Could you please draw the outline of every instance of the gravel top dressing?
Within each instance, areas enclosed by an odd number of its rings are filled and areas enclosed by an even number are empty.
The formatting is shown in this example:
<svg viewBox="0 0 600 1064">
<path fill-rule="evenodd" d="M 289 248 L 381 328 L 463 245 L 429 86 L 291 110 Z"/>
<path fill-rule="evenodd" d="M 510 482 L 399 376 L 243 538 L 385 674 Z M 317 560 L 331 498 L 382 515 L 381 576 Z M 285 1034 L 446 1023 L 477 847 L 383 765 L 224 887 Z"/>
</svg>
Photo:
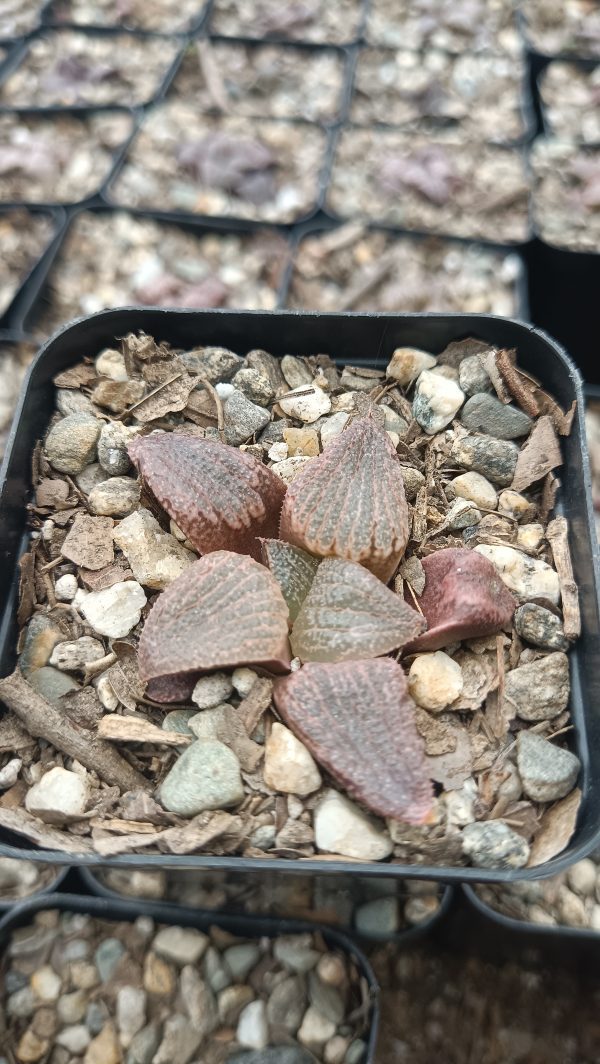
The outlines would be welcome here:
<svg viewBox="0 0 600 1064">
<path fill-rule="evenodd" d="M 49 215 L 31 213 L 24 209 L 16 209 L 0 215 L 0 238 L 2 249 L 2 256 L 0 260 L 0 316 L 5 312 L 28 274 L 48 245 L 54 232 L 55 224 Z"/>
<path fill-rule="evenodd" d="M 2 1047 L 16 1062 L 37 1062 L 50 1053 L 52 1061 L 109 1064 L 148 1062 L 163 1064 L 324 1064 L 361 1064 L 366 1060 L 371 1006 L 367 979 L 354 960 L 340 948 L 328 947 L 320 934 L 303 933 L 244 939 L 216 926 L 204 932 L 195 928 L 157 924 L 145 914 L 131 923 L 48 909 L 36 913 L 33 922 L 13 931 L 3 956 Z"/>
<path fill-rule="evenodd" d="M 268 44 L 256 45 L 203 39 L 189 49 L 169 91 L 169 99 L 192 100 L 200 111 L 221 111 L 239 115 L 332 122 L 337 119 L 343 102 L 346 68 L 343 54 L 330 50 L 320 51 Z"/>
<path fill-rule="evenodd" d="M 600 147 L 592 148 L 576 147 L 572 142 L 552 139 L 538 139 L 532 148 L 531 157 L 534 185 L 532 198 L 534 223 L 541 238 L 554 246 L 581 252 L 599 252 L 600 246 Z"/>
<path fill-rule="evenodd" d="M 37 335 L 48 336 L 66 321 L 107 308 L 127 304 L 211 307 L 231 306 L 267 310 L 276 308 L 279 287 L 289 254 L 287 242 L 275 231 L 260 231 L 250 234 L 199 233 L 121 212 L 83 212 L 74 219 L 60 253 L 49 275 L 49 282 L 35 316 L 34 329 Z"/>
<path fill-rule="evenodd" d="M 529 233 L 528 209 L 529 199 L 528 183 L 522 156 L 518 151 L 464 139 L 458 132 L 441 132 L 435 136 L 393 130 L 345 128 L 337 142 L 327 202 L 330 210 L 339 217 L 365 219 L 410 229 L 504 243 L 524 241 Z"/>
<path fill-rule="evenodd" d="M 551 62 L 542 72 L 540 80 L 540 89 L 544 118 L 549 127 L 549 132 L 561 139 L 596 145 L 600 143 L 600 63 L 591 69 L 586 69 L 573 63 L 563 62 Z"/>
<path fill-rule="evenodd" d="M 456 57 L 438 50 L 429 50 L 423 54 L 405 50 L 394 51 L 382 48 L 368 48 L 359 51 L 350 117 L 354 123 L 365 125 L 379 124 L 435 130 L 446 127 L 459 128 L 466 134 L 497 142 L 513 141 L 523 135 L 522 84 L 526 73 L 523 59 L 504 55 L 497 56 L 465 54 Z"/>
<path fill-rule="evenodd" d="M 292 41 L 304 41 L 312 43 L 347 44 L 356 39 L 363 21 L 364 0 L 339 0 L 335 5 L 325 0 L 313 0 L 309 3 L 282 4 L 279 0 L 215 0 L 212 7 L 209 27 L 211 34 L 255 38 L 274 38 Z"/>
<path fill-rule="evenodd" d="M 369 43 L 408 48 L 416 51 L 432 47 L 452 52 L 509 51 L 514 53 L 519 51 L 519 35 L 517 30 L 513 0 L 413 0 L 411 4 L 399 5 L 397 0 L 370 0 L 365 34 Z"/>
<path fill-rule="evenodd" d="M 25 187 L 29 201 L 41 203 L 71 203 L 80 201 L 98 191 L 111 171 L 117 150 L 125 143 L 133 128 L 132 116 L 122 113 L 106 113 L 77 118 L 66 115 L 43 116 L 6 113 L 0 115 L 0 202 L 21 201 Z"/>
<path fill-rule="evenodd" d="M 0 800 L 0 825 L 41 845 L 77 854 L 172 853 L 310 858 L 316 856 L 514 869 L 541 864 L 564 849 L 574 829 L 580 799 L 578 758 L 565 745 L 570 733 L 568 649 L 581 628 L 565 518 L 552 516 L 563 437 L 570 432 L 574 410 L 564 411 L 518 364 L 518 353 L 470 339 L 450 343 L 439 356 L 409 347 L 395 350 L 386 370 L 349 366 L 340 371 L 326 355 L 277 359 L 261 349 L 243 355 L 216 346 L 177 351 L 140 332 L 56 376 L 56 413 L 35 452 L 30 550 L 21 561 L 19 665 L 0 685 L 0 696 L 10 711 L 0 723 L 4 762 L 18 758 L 17 775 Z"/>
<path fill-rule="evenodd" d="M 326 133 L 315 125 L 229 115 L 220 117 L 202 116 L 194 103 L 171 99 L 147 115 L 111 191 L 111 198 L 121 206 L 152 208 L 284 223 L 297 221 L 316 209 L 320 194 L 320 174 L 325 161 Z"/>
<path fill-rule="evenodd" d="M 600 11 L 595 0 L 563 0 L 559 4 L 552 0 L 524 0 L 521 7 L 524 18 L 526 38 L 532 47 L 543 54 L 556 55 L 563 53 L 573 54 L 585 58 L 600 57 Z"/>
<path fill-rule="evenodd" d="M 149 101 L 159 89 L 179 49 L 179 43 L 175 40 L 151 38 L 137 38 L 131 35 L 97 36 L 65 30 L 47 32 L 32 41 L 18 67 L 5 81 L 0 91 L 0 98 L 3 104 L 26 107 L 39 106 L 121 105 L 129 107 L 143 104 Z"/>
<path fill-rule="evenodd" d="M 51 18 L 53 22 L 72 23 L 78 25 L 89 25 L 135 29 L 149 31 L 162 31 L 170 33 L 187 31 L 202 15 L 203 7 L 202 0 L 54 0 L 51 10 Z"/>
<path fill-rule="evenodd" d="M 491 313 L 508 317 L 519 317 L 518 285 L 522 267 L 517 254 L 496 252 L 474 244 L 468 245 L 432 237 L 422 240 L 407 236 L 398 237 L 381 231 L 369 231 L 363 224 L 351 222 L 333 231 L 306 237 L 301 242 L 295 256 L 290 288 L 285 305 L 298 309 L 309 308 L 325 311 L 376 311 L 385 312 L 418 311 Z"/>
</svg>

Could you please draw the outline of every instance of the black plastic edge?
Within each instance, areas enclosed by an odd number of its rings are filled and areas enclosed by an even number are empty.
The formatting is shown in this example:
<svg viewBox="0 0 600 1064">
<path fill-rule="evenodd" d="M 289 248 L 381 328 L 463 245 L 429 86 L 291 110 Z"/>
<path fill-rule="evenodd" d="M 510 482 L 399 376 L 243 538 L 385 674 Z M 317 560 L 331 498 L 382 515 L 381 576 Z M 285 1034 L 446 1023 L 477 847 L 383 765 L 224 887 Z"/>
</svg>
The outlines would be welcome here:
<svg viewBox="0 0 600 1064">
<path fill-rule="evenodd" d="M 156 923 L 192 927 L 206 932 L 211 926 L 217 926 L 237 936 L 248 938 L 268 937 L 274 938 L 280 935 L 309 933 L 321 935 L 326 944 L 351 958 L 367 983 L 370 1006 L 370 1023 L 365 1036 L 368 1052 L 362 1064 L 374 1064 L 380 1015 L 379 988 L 371 965 L 355 942 L 342 933 L 326 926 L 298 921 L 248 917 L 235 917 L 213 912 L 172 907 L 164 903 L 136 901 L 130 902 L 64 893 L 46 897 L 40 897 L 17 904 L 0 921 L 0 951 L 4 951 L 12 931 L 27 924 L 36 913 L 51 909 L 66 912 L 84 913 L 98 919 L 133 922 L 140 916 L 151 917 Z"/>
<path fill-rule="evenodd" d="M 366 945 L 385 942 L 398 942 L 403 944 L 426 933 L 444 918 L 450 906 L 454 888 L 440 884 L 440 905 L 434 914 L 415 925 L 404 927 L 398 931 L 390 934 L 366 934 L 357 929 L 353 924 L 336 924 L 335 927 L 350 938 Z M 116 900 L 134 900 L 105 885 L 98 874 L 106 869 L 83 867 L 77 869 L 82 882 L 92 895 Z M 175 902 L 164 902 L 176 911 L 181 907 Z M 226 907 L 212 911 L 226 913 L 230 910 Z M 235 868 L 229 870 L 235 872 Z M 304 921 L 312 924 L 312 921 Z"/>
<path fill-rule="evenodd" d="M 222 220 L 182 213 L 175 216 L 166 216 L 164 212 L 140 209 L 134 210 L 95 200 L 79 204 L 70 210 L 68 217 L 51 252 L 43 263 L 43 270 L 33 298 L 29 299 L 25 312 L 21 315 L 19 323 L 24 333 L 40 344 L 45 341 L 34 335 L 36 327 L 36 316 L 39 312 L 45 289 L 52 281 L 52 273 L 64 250 L 69 235 L 81 214 L 116 215 L 128 215 L 141 222 L 149 221 L 161 226 L 175 226 L 201 239 L 205 235 L 250 237 L 261 232 L 273 232 L 279 234 L 287 244 L 286 259 L 282 269 L 282 278 L 275 294 L 275 309 L 282 308 L 285 292 L 285 286 L 292 254 L 292 237 L 289 227 L 257 222 L 246 226 L 233 219 L 226 218 Z"/>
<path fill-rule="evenodd" d="M 493 922 L 505 933 L 514 933 L 518 935 L 532 935 L 559 943 L 566 938 L 572 938 L 576 942 L 589 942 L 594 943 L 600 957 L 600 933 L 586 928 L 574 928 L 561 925 L 543 925 L 509 916 L 495 909 L 491 905 L 480 898 L 475 888 L 463 883 L 461 889 L 470 906 L 488 921 Z"/>
<path fill-rule="evenodd" d="M 0 329 L 20 329 L 31 301 L 35 299 L 44 280 L 46 263 L 52 259 L 54 251 L 60 243 L 66 220 L 66 213 L 61 207 L 39 207 L 25 203 L 17 205 L 0 204 L 0 217 L 9 214 L 15 210 L 22 210 L 31 214 L 48 216 L 52 222 L 53 232 L 44 248 L 22 277 L 13 297 L 0 317 Z"/>
<path fill-rule="evenodd" d="M 133 25 L 121 25 L 117 23 L 104 24 L 100 23 L 78 23 L 67 20 L 57 19 L 54 15 L 54 9 L 58 6 L 55 0 L 48 0 L 44 8 L 41 25 L 46 28 L 59 29 L 102 31 L 106 33 L 117 32 L 129 33 L 142 36 L 167 35 L 178 37 L 183 37 L 196 32 L 202 28 L 207 16 L 211 0 L 198 0 L 199 14 L 190 20 L 189 24 L 180 28 L 166 30 L 152 30 Z"/>
<path fill-rule="evenodd" d="M 20 899 L 8 899 L 0 896 L 0 923 L 2 919 L 2 914 L 11 913 L 16 907 L 25 902 L 35 901 L 41 898 L 46 899 L 61 889 L 71 871 L 70 866 L 60 867 L 56 866 L 53 877 L 47 885 Z"/>
</svg>

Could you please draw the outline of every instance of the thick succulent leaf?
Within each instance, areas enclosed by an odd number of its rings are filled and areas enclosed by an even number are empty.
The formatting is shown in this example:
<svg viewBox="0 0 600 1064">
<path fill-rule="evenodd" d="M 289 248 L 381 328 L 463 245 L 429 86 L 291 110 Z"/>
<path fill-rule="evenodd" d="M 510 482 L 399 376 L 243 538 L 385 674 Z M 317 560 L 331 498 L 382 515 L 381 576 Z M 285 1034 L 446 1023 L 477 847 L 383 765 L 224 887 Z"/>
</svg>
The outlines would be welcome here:
<svg viewBox="0 0 600 1064">
<path fill-rule="evenodd" d="M 146 693 L 147 698 L 160 703 L 188 703 L 200 674 L 198 671 L 180 674 L 168 675 L 150 680 L 147 686 Z"/>
<path fill-rule="evenodd" d="M 320 560 L 297 547 L 279 540 L 265 539 L 261 541 L 263 558 L 277 581 L 289 609 L 290 622 L 295 620 L 309 591 L 319 564 Z"/>
<path fill-rule="evenodd" d="M 504 583 L 494 565 L 476 551 L 464 548 L 447 548 L 435 552 L 422 559 L 425 581 L 424 593 L 417 599 L 429 629 L 406 648 L 407 652 L 434 651 L 456 641 L 493 634 L 510 624 L 517 602 Z"/>
<path fill-rule="evenodd" d="M 292 630 L 291 641 L 293 653 L 303 661 L 334 662 L 363 659 L 380 656 L 398 648 L 418 636 L 426 626 L 423 617 L 360 565 L 340 559 L 326 559 L 321 562 Z"/>
<path fill-rule="evenodd" d="M 149 680 L 187 673 L 244 665 L 260 665 L 269 670 L 281 672 L 289 668 L 288 609 L 277 583 L 266 568 L 248 557 L 225 551 L 215 551 L 189 566 L 159 597 L 148 617 L 139 643 L 139 669 L 142 679 Z"/>
<path fill-rule="evenodd" d="M 400 666 L 390 658 L 377 660 L 335 664 L 309 664 L 274 685 L 274 701 L 280 716 L 320 763 L 340 782 L 347 792 L 377 814 L 415 824 L 423 823 L 430 811 L 432 802 L 432 785 L 426 774 L 424 744 L 416 728 L 414 703 L 410 697 L 406 678 Z"/>
<path fill-rule="evenodd" d="M 286 490 L 282 480 L 252 456 L 220 442 L 184 434 L 162 433 L 135 438 L 129 446 L 129 454 L 138 468 L 144 483 L 200 553 L 205 554 L 215 550 L 224 549 L 252 555 L 259 561 L 261 548 L 256 536 L 276 536 L 281 506 Z"/>
<path fill-rule="evenodd" d="M 361 564 L 386 583 L 391 578 L 404 552 L 408 538 L 408 510 L 399 460 L 384 430 L 370 416 L 356 420 L 328 446 L 323 454 L 307 463 L 288 488 L 281 512 L 280 538 L 321 557 L 340 557 Z"/>
</svg>

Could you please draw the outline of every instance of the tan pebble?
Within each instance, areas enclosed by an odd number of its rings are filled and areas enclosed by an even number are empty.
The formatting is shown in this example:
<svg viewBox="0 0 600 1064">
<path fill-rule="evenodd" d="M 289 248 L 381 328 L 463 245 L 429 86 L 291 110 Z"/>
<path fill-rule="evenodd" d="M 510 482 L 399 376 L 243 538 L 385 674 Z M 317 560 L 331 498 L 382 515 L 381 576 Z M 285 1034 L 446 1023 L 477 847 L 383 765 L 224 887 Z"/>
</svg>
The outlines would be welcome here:
<svg viewBox="0 0 600 1064">
<path fill-rule="evenodd" d="M 31 1064 L 40 1060 L 47 1052 L 49 1048 L 49 1044 L 48 1040 L 38 1038 L 32 1030 L 28 1029 L 23 1034 L 18 1044 L 16 1051 L 17 1060 L 26 1064 Z"/>
<path fill-rule="evenodd" d="M 518 548 L 527 552 L 536 551 L 541 547 L 544 541 L 544 529 L 542 525 L 538 523 L 529 523 L 518 526 L 516 544 Z"/>
<path fill-rule="evenodd" d="M 88 962 L 78 961 L 70 964 L 70 979 L 74 988 L 84 990 L 94 988 L 99 982 L 99 976 L 95 965 Z"/>
<path fill-rule="evenodd" d="M 462 671 L 459 664 L 442 651 L 430 653 L 416 656 L 409 670 L 408 682 L 411 695 L 419 706 L 438 713 L 449 705 L 461 694 L 463 686 Z"/>
<path fill-rule="evenodd" d="M 83 1064 L 121 1064 L 122 1057 L 118 1040 L 115 1028 L 111 1022 L 107 1022 L 99 1034 L 92 1040 L 87 1048 L 83 1060 Z"/>
<path fill-rule="evenodd" d="M 522 494 L 511 489 L 506 489 L 500 493 L 498 501 L 498 509 L 500 513 L 505 513 L 519 521 L 526 519 L 530 520 L 535 515 L 536 509 L 534 505 Z"/>
<path fill-rule="evenodd" d="M 346 971 L 344 963 L 341 958 L 332 953 L 327 953 L 322 956 L 318 962 L 316 971 L 322 982 L 332 986 L 339 987 L 346 981 Z"/>
<path fill-rule="evenodd" d="M 398 381 L 401 386 L 405 387 L 415 380 L 423 370 L 432 369 L 436 364 L 436 357 L 417 348 L 404 347 L 395 349 L 386 370 L 386 375 Z"/>
<path fill-rule="evenodd" d="M 585 927 L 587 924 L 587 916 L 585 906 L 581 898 L 566 887 L 562 886 L 559 891 L 558 905 L 561 921 L 570 927 Z"/>
<path fill-rule="evenodd" d="M 294 428 L 286 428 L 283 433 L 290 457 L 304 456 L 311 457 L 316 457 L 319 453 L 319 438 L 316 429 Z"/>
<path fill-rule="evenodd" d="M 588 858 L 578 862 L 568 869 L 567 874 L 567 881 L 572 890 L 581 895 L 586 896 L 592 896 L 594 893 L 597 875 L 597 868 L 594 862 Z"/>
<path fill-rule="evenodd" d="M 57 1000 L 60 994 L 62 983 L 61 979 L 50 965 L 44 965 L 33 974 L 30 982 L 31 988 L 38 1000 L 44 1002 L 53 1002 Z"/>
<path fill-rule="evenodd" d="M 321 777 L 316 764 L 308 750 L 290 730 L 276 722 L 273 726 L 265 747 L 264 779 L 267 786 L 275 790 L 306 796 L 321 787 Z"/>
<path fill-rule="evenodd" d="M 478 473 L 471 471 L 455 477 L 447 487 L 453 490 L 455 496 L 465 499 L 487 510 L 495 510 L 498 499 L 496 490 L 487 478 Z"/>
<path fill-rule="evenodd" d="M 144 989 L 150 994 L 161 996 L 168 996 L 172 994 L 175 988 L 175 978 L 172 966 L 167 963 L 151 951 L 146 956 L 144 965 L 143 982 Z"/>
<path fill-rule="evenodd" d="M 323 1057 L 325 1064 L 344 1064 L 346 1053 L 350 1043 L 350 1038 L 339 1035 L 334 1035 L 334 1037 L 327 1042 L 323 1052 Z"/>
</svg>

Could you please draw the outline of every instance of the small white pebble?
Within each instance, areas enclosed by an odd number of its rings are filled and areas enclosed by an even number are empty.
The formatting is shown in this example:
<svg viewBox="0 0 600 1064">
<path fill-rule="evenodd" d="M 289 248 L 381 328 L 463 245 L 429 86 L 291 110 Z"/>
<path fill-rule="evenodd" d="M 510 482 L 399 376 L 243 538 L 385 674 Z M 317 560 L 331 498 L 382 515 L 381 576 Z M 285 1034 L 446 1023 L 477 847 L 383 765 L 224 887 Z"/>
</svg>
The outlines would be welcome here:
<svg viewBox="0 0 600 1064">
<path fill-rule="evenodd" d="M 65 574 L 56 581 L 55 588 L 55 593 L 57 600 L 67 602 L 72 601 L 77 593 L 78 585 L 76 577 L 71 574 Z"/>
<path fill-rule="evenodd" d="M 101 674 L 95 681 L 96 690 L 100 701 L 103 707 L 110 712 L 115 711 L 119 704 L 119 700 L 106 674 Z"/>
<path fill-rule="evenodd" d="M 581 895 L 586 896 L 593 896 L 596 884 L 597 870 L 595 863 L 588 858 L 578 862 L 569 868 L 567 872 L 567 881 L 572 890 Z"/>
<path fill-rule="evenodd" d="M 241 667 L 234 670 L 231 679 L 233 686 L 240 697 L 243 698 L 247 696 L 257 678 L 257 674 L 252 670 L 246 667 Z"/>
<path fill-rule="evenodd" d="M 282 461 L 288 457 L 288 444 L 282 441 L 274 443 L 270 448 L 268 452 L 268 456 L 271 461 L 276 462 Z"/>
<path fill-rule="evenodd" d="M 426 709 L 437 712 L 443 710 L 461 694 L 463 686 L 463 679 L 461 667 L 443 651 L 416 655 L 410 668 L 408 678 L 410 694 L 419 705 Z"/>
</svg>

